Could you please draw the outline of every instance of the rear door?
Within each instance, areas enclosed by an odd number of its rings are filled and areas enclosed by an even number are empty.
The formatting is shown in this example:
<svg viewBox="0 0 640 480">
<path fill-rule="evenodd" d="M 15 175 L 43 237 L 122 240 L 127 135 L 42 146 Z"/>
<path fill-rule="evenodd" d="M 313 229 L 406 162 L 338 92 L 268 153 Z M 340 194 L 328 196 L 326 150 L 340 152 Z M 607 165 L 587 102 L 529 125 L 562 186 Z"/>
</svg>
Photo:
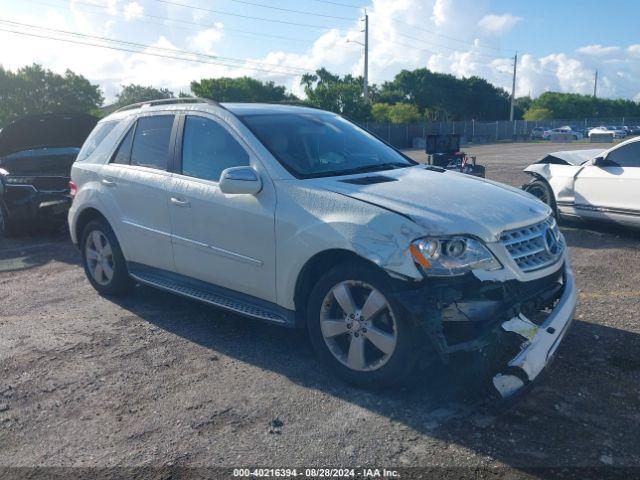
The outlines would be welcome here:
<svg viewBox="0 0 640 480">
<path fill-rule="evenodd" d="M 259 161 L 240 137 L 221 120 L 213 116 L 199 113 L 183 117 L 176 147 L 177 166 L 169 187 L 170 195 L 169 206 L 172 223 L 172 236 L 176 269 L 178 273 L 271 302 L 275 302 L 275 210 L 276 200 L 274 187 Z M 263 184 L 262 191 L 255 195 L 223 194 L 218 187 L 221 172 L 226 168 L 251 165 L 261 177 Z"/>
<path fill-rule="evenodd" d="M 168 206 L 168 183 L 171 175 L 167 170 L 173 151 L 175 139 L 174 123 L 176 118 L 174 114 L 157 114 L 139 117 L 125 135 L 109 164 L 105 165 L 102 170 L 102 191 L 111 199 L 108 203 L 115 212 L 111 212 L 112 216 L 120 220 L 117 230 L 123 250 L 128 261 L 172 271 L 174 267 L 172 246 L 170 236 L 170 222 Z"/>
<path fill-rule="evenodd" d="M 632 142 L 612 150 L 606 155 L 605 164 L 600 166 L 592 165 L 585 166 L 576 177 L 575 186 L 575 202 L 577 211 L 584 217 L 595 218 L 612 218 L 634 224 L 640 223 L 640 142 Z"/>
</svg>

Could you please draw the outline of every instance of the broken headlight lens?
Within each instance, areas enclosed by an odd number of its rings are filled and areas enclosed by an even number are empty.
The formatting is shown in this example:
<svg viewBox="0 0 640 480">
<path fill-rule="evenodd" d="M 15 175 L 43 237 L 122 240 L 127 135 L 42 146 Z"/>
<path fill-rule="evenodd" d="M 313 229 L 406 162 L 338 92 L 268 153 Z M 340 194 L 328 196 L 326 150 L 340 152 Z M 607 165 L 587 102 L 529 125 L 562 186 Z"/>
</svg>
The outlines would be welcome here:
<svg viewBox="0 0 640 480">
<path fill-rule="evenodd" d="M 454 236 L 452 237 L 429 237 L 416 240 L 411 244 L 410 249 L 413 258 L 422 268 L 424 274 L 430 276 L 448 276 L 461 275 L 473 269 L 496 270 L 503 268 L 499 262 L 481 241 L 468 237 Z"/>
</svg>

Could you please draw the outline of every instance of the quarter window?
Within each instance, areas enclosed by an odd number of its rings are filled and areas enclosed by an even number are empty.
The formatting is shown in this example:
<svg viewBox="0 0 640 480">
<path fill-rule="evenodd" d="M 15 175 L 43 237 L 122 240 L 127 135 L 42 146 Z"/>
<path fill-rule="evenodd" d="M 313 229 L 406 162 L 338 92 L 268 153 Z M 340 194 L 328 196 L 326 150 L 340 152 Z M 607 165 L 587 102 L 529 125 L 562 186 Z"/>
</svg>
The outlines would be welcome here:
<svg viewBox="0 0 640 480">
<path fill-rule="evenodd" d="M 131 153 L 131 165 L 135 165 L 158 169 L 162 170 L 166 170 L 169 161 L 171 133 L 174 120 L 174 115 L 156 116 L 142 117 L 138 119 L 135 131 Z"/>
<path fill-rule="evenodd" d="M 607 156 L 607 160 L 613 162 L 622 167 L 640 167 L 640 142 L 633 142 L 610 152 Z"/>
<path fill-rule="evenodd" d="M 122 141 L 119 147 L 112 160 L 112 163 L 121 164 L 130 164 L 131 148 L 132 147 L 133 133 L 136 125 L 130 128 L 124 139 Z"/>
<path fill-rule="evenodd" d="M 182 152 L 182 173 L 187 176 L 208 180 L 218 181 L 223 170 L 232 167 L 249 165 L 249 156 L 240 144 L 219 123 L 203 117 L 195 116 L 187 116 L 185 121 Z"/>
<path fill-rule="evenodd" d="M 111 132 L 118 122 L 104 122 L 98 124 L 94 129 L 86 140 L 82 148 L 77 157 L 76 161 L 83 161 L 91 155 L 110 132 Z"/>
</svg>

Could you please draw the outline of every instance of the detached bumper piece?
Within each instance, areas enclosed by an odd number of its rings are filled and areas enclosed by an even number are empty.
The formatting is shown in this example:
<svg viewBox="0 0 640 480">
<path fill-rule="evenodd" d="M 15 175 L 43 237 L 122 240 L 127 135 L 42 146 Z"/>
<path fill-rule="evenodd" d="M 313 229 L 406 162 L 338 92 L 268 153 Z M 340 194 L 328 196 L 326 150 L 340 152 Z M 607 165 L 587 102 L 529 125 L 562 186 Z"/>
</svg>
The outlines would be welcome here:
<svg viewBox="0 0 640 480">
<path fill-rule="evenodd" d="M 508 370 L 493 377 L 493 384 L 503 398 L 510 397 L 536 378 L 549 362 L 570 326 L 572 322 L 576 304 L 576 295 L 572 270 L 567 266 L 565 272 L 564 280 L 565 284 L 563 293 L 556 306 L 541 324 L 537 324 L 528 319 L 525 315 L 520 314 L 502 323 L 501 328 L 506 332 L 512 332 L 520 336 L 524 341 L 520 351 L 508 364 Z"/>
</svg>

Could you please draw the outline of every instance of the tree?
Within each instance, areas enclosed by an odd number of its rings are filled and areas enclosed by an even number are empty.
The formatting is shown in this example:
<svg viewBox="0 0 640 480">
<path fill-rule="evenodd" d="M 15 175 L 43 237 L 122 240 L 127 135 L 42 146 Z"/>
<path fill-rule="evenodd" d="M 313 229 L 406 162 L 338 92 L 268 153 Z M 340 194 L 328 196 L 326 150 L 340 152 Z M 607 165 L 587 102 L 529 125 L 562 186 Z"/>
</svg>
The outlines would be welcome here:
<svg viewBox="0 0 640 480">
<path fill-rule="evenodd" d="M 584 95 L 571 93 L 551 92 L 545 92 L 533 101 L 529 110 L 539 109 L 543 109 L 551 113 L 548 118 L 561 119 L 584 118 L 591 117 L 640 116 L 640 104 L 631 100 L 621 99 L 615 99 L 597 98 L 590 95 Z"/>
<path fill-rule="evenodd" d="M 410 123 L 418 121 L 421 117 L 421 115 L 416 105 L 405 103 L 398 103 L 394 105 L 390 105 L 385 103 L 377 103 L 372 106 L 372 119 L 377 122 L 406 123 Z"/>
<path fill-rule="evenodd" d="M 384 122 L 389 122 L 389 112 L 391 108 L 391 105 L 387 103 L 376 103 L 372 105 L 372 117 L 375 122 L 383 123 Z"/>
<path fill-rule="evenodd" d="M 367 121 L 371 116 L 371 105 L 364 99 L 362 91 L 363 78 L 350 75 L 342 77 L 331 73 L 322 67 L 313 74 L 302 75 L 301 82 L 310 105 L 344 115 L 355 121 Z"/>
<path fill-rule="evenodd" d="M 538 107 L 533 107 L 526 111 L 524 115 L 524 119 L 530 121 L 535 121 L 553 119 L 553 112 L 549 109 Z"/>
<path fill-rule="evenodd" d="M 104 99 L 101 91 L 98 86 L 90 83 L 86 78 L 68 70 L 63 75 L 57 74 L 36 64 L 18 69 L 15 73 L 0 67 L 0 126 L 4 125 L 21 116 L 53 112 L 74 113 L 91 113 L 96 114 Z"/>
<path fill-rule="evenodd" d="M 427 113 L 431 120 L 458 120 L 463 119 L 494 120 L 500 118 L 507 118 L 509 114 L 509 94 L 503 89 L 494 86 L 482 78 L 474 77 L 459 79 L 451 75 L 432 72 L 425 68 L 411 71 L 404 70 L 395 76 L 394 80 L 383 84 L 379 93 L 379 101 L 389 103 L 408 103 L 416 105 L 421 113 Z"/>
<path fill-rule="evenodd" d="M 287 94 L 284 86 L 280 86 L 271 81 L 265 82 L 248 77 L 230 78 L 224 77 L 220 78 L 203 79 L 191 82 L 191 90 L 193 94 L 198 97 L 209 98 L 219 102 L 262 102 L 269 103 L 291 101 L 297 100 L 297 98 L 291 94 Z"/>
<path fill-rule="evenodd" d="M 150 86 L 143 86 L 135 84 L 130 84 L 126 86 L 122 85 L 122 90 L 117 96 L 116 106 L 120 107 L 137 103 L 142 102 L 159 99 L 166 99 L 173 98 L 174 96 L 173 92 L 165 88 L 158 89 Z"/>
</svg>

